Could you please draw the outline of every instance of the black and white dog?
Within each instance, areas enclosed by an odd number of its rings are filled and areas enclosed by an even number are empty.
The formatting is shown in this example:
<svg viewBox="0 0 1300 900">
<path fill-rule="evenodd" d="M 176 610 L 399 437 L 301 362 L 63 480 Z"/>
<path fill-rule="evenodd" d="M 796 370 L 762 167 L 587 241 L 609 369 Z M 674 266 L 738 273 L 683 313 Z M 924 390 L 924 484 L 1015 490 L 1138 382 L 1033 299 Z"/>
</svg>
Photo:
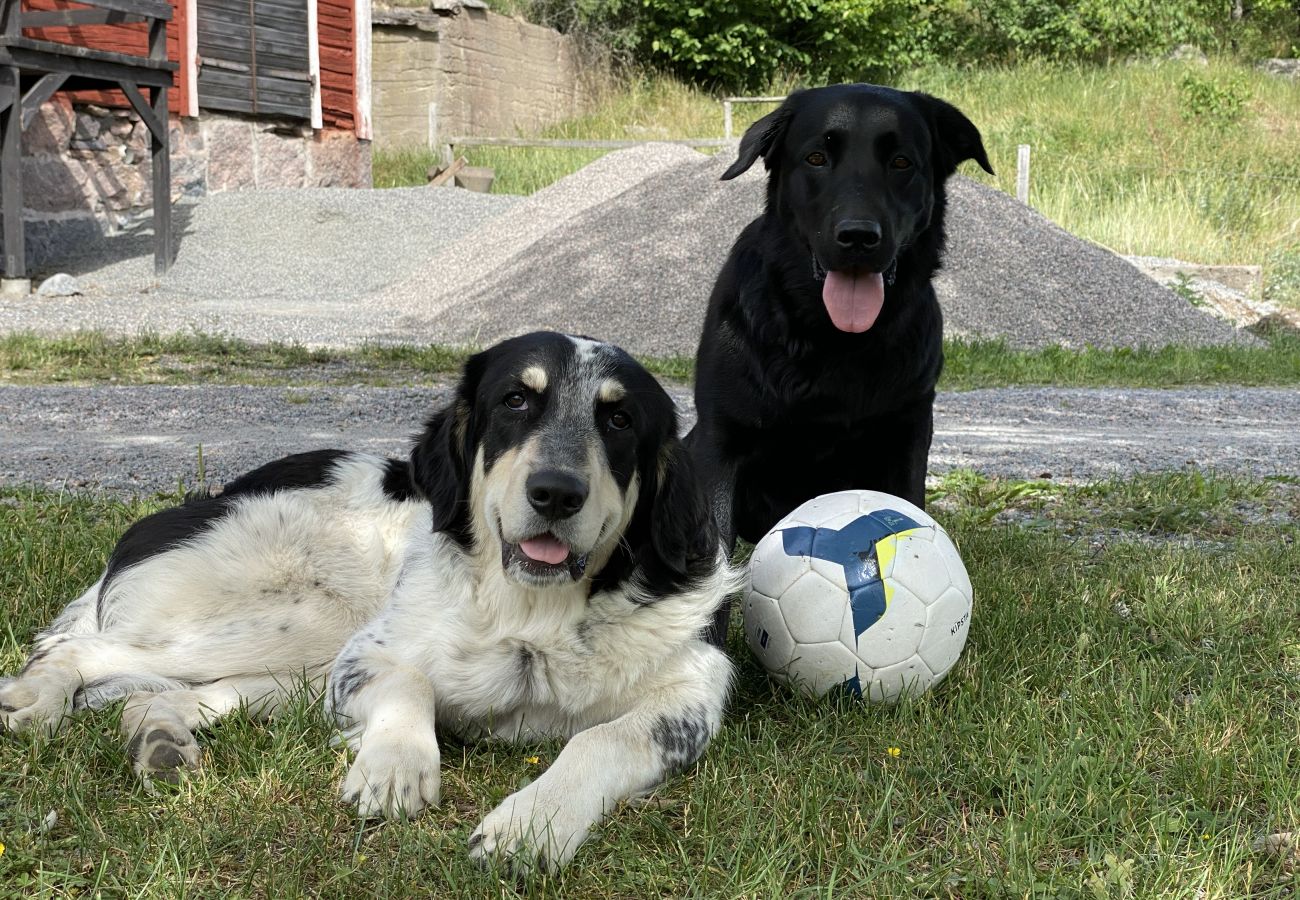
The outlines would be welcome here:
<svg viewBox="0 0 1300 900">
<path fill-rule="evenodd" d="M 655 787 L 669 774 L 694 762 L 719 726 L 732 670 L 725 654 L 699 637 L 734 582 L 689 456 L 678 441 L 674 404 L 652 376 L 620 349 L 586 339 L 540 332 L 512 339 L 469 359 L 451 405 L 431 417 L 407 462 L 339 451 L 304 453 L 269 464 L 234 481 L 219 495 L 188 502 L 138 521 L 120 540 L 101 579 L 76 600 L 38 638 L 20 676 L 0 681 L 0 725 L 57 730 L 66 711 L 126 699 L 122 721 L 137 772 L 166 776 L 200 761 L 193 732 L 242 705 L 269 716 L 303 678 L 326 687 L 326 703 L 356 754 L 341 791 L 365 816 L 412 814 L 440 799 L 438 726 L 465 738 L 571 739 L 547 772 L 488 814 L 469 839 L 471 856 L 553 866 L 566 863 L 594 825 L 620 800 Z"/>
</svg>

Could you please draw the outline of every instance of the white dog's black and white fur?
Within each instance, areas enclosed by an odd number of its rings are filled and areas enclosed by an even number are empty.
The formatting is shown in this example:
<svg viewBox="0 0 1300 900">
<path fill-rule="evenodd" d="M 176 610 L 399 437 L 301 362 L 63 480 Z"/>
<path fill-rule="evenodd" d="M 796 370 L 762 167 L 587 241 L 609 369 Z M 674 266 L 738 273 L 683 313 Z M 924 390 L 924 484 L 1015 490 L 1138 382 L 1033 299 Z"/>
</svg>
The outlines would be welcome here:
<svg viewBox="0 0 1300 900">
<path fill-rule="evenodd" d="M 67 711 L 126 699 L 122 720 L 136 771 L 163 777 L 200 762 L 194 731 L 242 705 L 269 716 L 303 677 L 326 688 L 326 704 L 356 754 L 341 791 L 365 816 L 412 814 L 440 799 L 438 727 L 465 738 L 570 739 L 549 770 L 487 815 L 469 839 L 471 856 L 561 866 L 617 801 L 647 791 L 697 759 L 719 726 L 732 670 L 724 653 L 700 637 L 734 580 L 688 456 L 679 442 L 673 403 L 654 379 L 619 348 L 581 338 L 541 332 L 507 341 L 469 359 L 453 402 L 429 420 L 408 461 L 325 450 L 289 457 L 238 478 L 219 493 L 143 518 L 122 536 L 102 577 L 38 636 L 21 675 L 0 682 L 0 723 L 10 729 L 56 729 Z"/>
</svg>

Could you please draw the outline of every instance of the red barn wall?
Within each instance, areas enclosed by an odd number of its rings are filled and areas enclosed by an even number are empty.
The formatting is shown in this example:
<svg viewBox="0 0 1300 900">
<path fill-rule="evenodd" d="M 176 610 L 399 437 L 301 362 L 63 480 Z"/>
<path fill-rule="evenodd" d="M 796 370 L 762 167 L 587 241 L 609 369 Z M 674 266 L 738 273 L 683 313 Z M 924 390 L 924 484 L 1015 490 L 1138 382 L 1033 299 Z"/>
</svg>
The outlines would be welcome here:
<svg viewBox="0 0 1300 900">
<path fill-rule="evenodd" d="M 28 37 L 142 56 L 148 55 L 147 27 L 143 22 L 122 25 L 55 27 L 23 30 Z M 173 18 L 167 25 L 167 53 L 169 61 L 182 63 L 176 73 L 176 86 L 169 90 L 168 101 L 169 109 L 184 115 L 197 115 L 197 110 L 188 108 L 188 67 L 183 64 L 188 52 L 187 8 L 184 0 L 172 0 Z M 68 95 L 74 102 L 86 102 L 115 107 L 128 107 L 129 103 L 120 91 L 78 91 Z M 23 9 L 42 11 L 90 8 L 65 0 L 23 0 Z"/>
<path fill-rule="evenodd" d="M 355 53 L 355 0 L 318 0 L 318 27 L 320 50 L 320 74 L 323 123 L 325 127 L 346 130 L 355 130 L 356 120 L 355 92 L 356 88 Z"/>
</svg>

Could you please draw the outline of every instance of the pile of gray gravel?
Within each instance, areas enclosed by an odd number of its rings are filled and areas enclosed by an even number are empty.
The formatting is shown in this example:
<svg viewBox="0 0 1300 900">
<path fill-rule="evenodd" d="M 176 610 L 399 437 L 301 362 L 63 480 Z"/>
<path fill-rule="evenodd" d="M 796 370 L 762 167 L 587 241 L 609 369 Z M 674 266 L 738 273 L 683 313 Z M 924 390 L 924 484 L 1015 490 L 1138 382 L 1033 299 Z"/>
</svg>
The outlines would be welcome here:
<svg viewBox="0 0 1300 900">
<path fill-rule="evenodd" d="M 1054 344 L 1077 348 L 1089 345 L 1108 348 L 1166 344 L 1209 345 L 1255 340 L 1167 289 L 1118 255 L 1072 235 L 1007 194 L 959 176 L 950 180 L 946 262 L 936 282 L 948 335 L 1005 339 L 1014 348 L 1034 348 Z"/>
<path fill-rule="evenodd" d="M 423 283 L 444 287 L 426 303 L 443 318 L 442 331 L 451 342 L 487 343 L 535 327 L 596 334 L 641 354 L 693 354 L 712 284 L 739 231 L 762 210 L 765 180 L 761 166 L 728 183 L 718 179 L 733 158 L 726 152 L 715 159 L 685 150 L 671 166 L 653 172 L 602 203 L 574 210 L 564 195 L 536 195 L 529 214 L 552 223 L 541 241 L 514 225 L 519 208 L 443 251 L 426 271 L 439 274 Z M 950 335 L 1004 339 L 1015 348 L 1051 345 L 1115 347 L 1175 343 L 1216 344 L 1242 339 L 1232 326 L 1194 307 L 1116 255 L 1073 236 L 1006 194 L 958 176 L 951 183 L 948 254 L 938 286 Z M 467 269 L 468 277 L 457 277 L 455 264 L 491 242 L 494 267 Z M 607 170 L 637 165 L 636 158 L 612 154 L 603 160 Z M 585 169 L 565 181 L 588 182 Z M 406 286 L 399 285 L 385 297 L 401 296 Z"/>
<path fill-rule="evenodd" d="M 146 232 L 82 243 L 63 268 L 78 276 L 84 296 L 0 301 L 0 331 L 60 332 L 88 328 L 113 333 L 201 331 L 252 340 L 296 342 L 311 346 L 354 346 L 368 342 L 482 344 L 538 327 L 590 334 L 647 355 L 693 354 L 713 281 L 737 235 L 762 209 L 765 179 L 760 166 L 729 183 L 718 180 L 734 153 L 711 157 L 674 145 L 648 144 L 608 155 L 530 198 L 485 195 L 452 188 L 414 188 L 377 191 L 326 189 L 230 192 L 179 205 L 175 217 L 182 240 L 174 268 L 159 281 L 152 274 L 152 242 Z M 938 283 L 949 334 L 1001 338 L 1014 347 L 1212 344 L 1251 339 L 1166 289 L 1112 253 L 1074 237 L 1003 193 L 959 177 L 951 182 L 947 266 Z"/>
<path fill-rule="evenodd" d="M 540 193 L 526 204 L 443 250 L 418 277 L 385 293 L 384 300 L 404 304 L 419 283 L 437 285 L 442 291 L 414 311 L 437 310 L 446 339 L 453 343 L 487 343 L 537 327 L 588 334 L 618 343 L 634 353 L 665 355 L 694 353 L 712 283 L 740 229 L 762 210 L 762 180 L 756 177 L 718 181 L 729 161 L 677 147 L 660 146 L 617 152 Z M 617 194 L 605 193 L 597 204 L 574 201 L 602 188 L 605 174 L 589 171 L 602 163 L 604 170 L 621 174 L 627 186 Z M 529 219 L 550 225 L 540 238 L 531 228 L 516 228 L 515 214 L 526 211 Z M 492 245 L 493 266 L 485 267 L 469 262 L 481 247 Z"/>
</svg>

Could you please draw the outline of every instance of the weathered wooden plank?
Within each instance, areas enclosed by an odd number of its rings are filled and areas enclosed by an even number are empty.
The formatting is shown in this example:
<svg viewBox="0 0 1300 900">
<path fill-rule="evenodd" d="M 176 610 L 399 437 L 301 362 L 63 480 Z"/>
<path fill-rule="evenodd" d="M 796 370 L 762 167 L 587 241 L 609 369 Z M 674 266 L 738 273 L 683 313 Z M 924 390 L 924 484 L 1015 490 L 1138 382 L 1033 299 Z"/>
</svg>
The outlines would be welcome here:
<svg viewBox="0 0 1300 900">
<path fill-rule="evenodd" d="M 114 10 L 97 10 L 67 9 L 62 10 L 24 12 L 21 16 L 21 27 L 28 28 L 65 27 L 96 25 L 116 25 L 132 23 L 142 23 L 150 20 L 146 16 L 126 13 Z"/>
<path fill-rule="evenodd" d="M 67 73 L 50 73 L 43 76 L 31 87 L 27 90 L 22 99 L 22 127 L 26 128 L 36 113 L 40 106 L 62 87 L 69 77 Z"/>
<path fill-rule="evenodd" d="M 173 17 L 173 11 L 171 5 L 165 0 L 76 0 L 90 6 L 122 12 L 144 15 L 150 18 L 168 21 Z"/>
<path fill-rule="evenodd" d="M 309 115 L 311 90 L 310 82 L 258 76 L 256 81 L 258 105 L 262 106 L 265 99 L 272 98 L 278 101 L 291 104 L 300 103 L 303 107 L 298 111 L 304 116 Z M 252 100 L 251 74 L 205 69 L 200 73 L 200 87 L 214 93 L 230 96 L 242 96 Z"/>
<path fill-rule="evenodd" d="M 20 68 L 80 75 L 116 82 L 125 79 L 148 85 L 171 86 L 177 64 L 165 61 L 154 61 L 144 58 L 105 51 L 94 51 L 84 48 L 18 38 L 0 38 L 0 65 L 16 66 Z"/>
<path fill-rule="evenodd" d="M 445 142 L 454 147 L 486 146 L 573 149 L 623 149 L 648 144 L 665 144 L 694 147 L 725 147 L 735 142 L 724 138 L 672 139 L 649 141 L 625 140 L 605 140 L 508 138 L 452 137 Z"/>
<path fill-rule="evenodd" d="M 222 27 L 247 30 L 255 23 L 259 27 L 291 35 L 296 38 L 307 34 L 306 22 L 264 16 L 259 13 L 255 20 L 248 17 L 247 13 L 242 14 L 217 10 L 211 10 L 204 7 L 198 19 L 200 24 L 209 24 Z"/>
<path fill-rule="evenodd" d="M 21 132 L 22 105 L 20 98 L 20 82 L 18 68 L 7 67 L 0 75 L 6 85 L 10 87 L 12 100 L 8 108 L 0 113 L 0 204 L 3 214 L 4 256 L 4 278 L 26 278 L 25 239 L 23 219 L 23 194 Z"/>
</svg>

